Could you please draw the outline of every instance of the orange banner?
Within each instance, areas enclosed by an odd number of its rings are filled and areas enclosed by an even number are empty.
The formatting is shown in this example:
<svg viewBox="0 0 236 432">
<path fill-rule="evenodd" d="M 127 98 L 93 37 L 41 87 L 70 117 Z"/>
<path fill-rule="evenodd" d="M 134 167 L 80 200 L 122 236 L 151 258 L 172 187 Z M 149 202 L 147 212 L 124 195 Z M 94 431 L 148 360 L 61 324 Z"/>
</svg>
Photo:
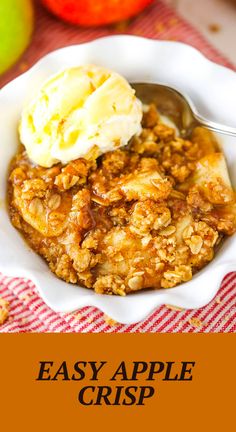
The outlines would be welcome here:
<svg viewBox="0 0 236 432">
<path fill-rule="evenodd" d="M 37 430 L 45 431 L 81 429 L 82 425 L 90 432 L 94 426 L 99 431 L 124 431 L 128 430 L 143 431 L 149 427 L 157 431 L 162 426 L 167 430 L 189 431 L 194 430 L 209 431 L 232 430 L 235 401 L 234 393 L 235 383 L 235 373 L 233 357 L 233 348 L 236 335 L 230 334 L 191 335 L 187 334 L 135 334 L 131 335 L 79 334 L 2 334 L 0 338 L 1 348 L 0 368 L 1 402 L 1 430 Z"/>
</svg>

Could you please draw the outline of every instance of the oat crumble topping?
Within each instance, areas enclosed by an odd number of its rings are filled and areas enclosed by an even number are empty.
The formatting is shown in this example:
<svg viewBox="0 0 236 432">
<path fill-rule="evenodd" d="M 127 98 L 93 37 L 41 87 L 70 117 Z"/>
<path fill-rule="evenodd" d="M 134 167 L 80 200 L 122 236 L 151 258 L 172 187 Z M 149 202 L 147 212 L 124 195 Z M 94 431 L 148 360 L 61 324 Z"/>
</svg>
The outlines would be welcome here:
<svg viewBox="0 0 236 432">
<path fill-rule="evenodd" d="M 189 320 L 189 324 L 192 325 L 192 326 L 197 328 L 201 328 L 204 324 L 199 318 L 194 318 L 194 317 L 190 319 Z"/>
<path fill-rule="evenodd" d="M 119 325 L 119 323 L 110 317 L 108 315 L 104 314 L 104 320 L 106 323 L 107 324 L 111 326 L 115 326 Z"/>
<path fill-rule="evenodd" d="M 236 212 L 235 197 L 229 181 L 226 164 L 213 135 L 205 129 L 197 127 L 189 140 L 177 137 L 175 129 L 162 123 L 155 106 L 151 105 L 143 117 L 143 130 L 140 136 L 135 136 L 127 147 L 105 154 L 96 160 L 77 159 L 64 166 L 60 164 L 48 168 L 32 165 L 22 145 L 10 168 L 8 193 L 10 217 L 13 224 L 22 234 L 32 248 L 46 260 L 51 270 L 60 278 L 68 282 L 94 289 L 97 293 L 123 295 L 147 288 L 169 288 L 190 280 L 194 274 L 213 259 L 215 250 L 225 235 L 232 235 L 236 230 Z"/>
<path fill-rule="evenodd" d="M 4 324 L 8 318 L 9 314 L 9 302 L 4 299 L 0 297 L 0 325 Z"/>
</svg>

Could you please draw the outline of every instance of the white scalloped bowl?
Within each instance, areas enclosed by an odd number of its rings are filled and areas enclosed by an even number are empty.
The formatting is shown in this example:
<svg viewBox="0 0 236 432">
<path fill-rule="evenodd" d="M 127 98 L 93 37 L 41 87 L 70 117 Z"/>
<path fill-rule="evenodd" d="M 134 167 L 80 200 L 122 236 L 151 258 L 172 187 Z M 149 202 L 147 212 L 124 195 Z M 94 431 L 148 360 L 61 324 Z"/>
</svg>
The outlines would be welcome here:
<svg viewBox="0 0 236 432">
<path fill-rule="evenodd" d="M 227 272 L 236 270 L 236 236 L 227 238 L 212 262 L 194 276 L 191 281 L 168 290 L 149 290 L 122 297 L 96 294 L 93 290 L 68 284 L 51 273 L 46 263 L 28 247 L 21 236 L 11 225 L 6 204 L 6 182 L 9 163 L 16 151 L 18 143 L 17 127 L 22 108 L 46 78 L 61 69 L 85 63 L 93 63 L 111 68 L 122 74 L 131 82 L 159 82 L 166 83 L 189 95 L 201 113 L 213 120 L 236 126 L 236 73 L 211 62 L 195 49 L 185 44 L 166 41 L 157 41 L 131 36 L 114 36 L 95 40 L 85 44 L 67 47 L 53 52 L 43 58 L 31 69 L 4 87 L 0 92 L 0 135 L 1 139 L 0 170 L 0 271 L 10 276 L 29 278 L 35 283 L 42 298 L 54 311 L 67 312 L 74 311 L 84 306 L 96 306 L 118 322 L 125 323 L 133 323 L 145 318 L 159 305 L 167 303 L 185 308 L 198 308 L 208 303 L 216 294 L 223 278 Z M 227 160 L 233 186 L 236 187 L 236 139 L 219 137 Z"/>
</svg>

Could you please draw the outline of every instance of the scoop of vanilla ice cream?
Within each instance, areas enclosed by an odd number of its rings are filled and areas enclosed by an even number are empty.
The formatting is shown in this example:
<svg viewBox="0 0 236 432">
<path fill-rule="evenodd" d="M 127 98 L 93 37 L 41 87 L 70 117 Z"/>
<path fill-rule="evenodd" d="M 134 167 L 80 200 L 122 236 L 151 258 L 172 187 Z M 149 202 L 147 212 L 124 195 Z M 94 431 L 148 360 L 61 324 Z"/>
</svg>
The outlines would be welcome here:
<svg viewBox="0 0 236 432">
<path fill-rule="evenodd" d="M 104 153 L 126 145 L 133 135 L 140 133 L 141 129 L 142 107 L 141 103 L 136 97 L 134 91 L 126 80 L 117 73 L 96 65 L 85 65 L 79 67 L 69 68 L 49 79 L 42 87 L 36 97 L 23 111 L 20 123 L 20 140 L 25 145 L 29 158 L 34 162 L 44 167 L 49 167 L 58 162 L 65 164 L 72 160 L 82 157 L 86 158 L 97 157 Z"/>
</svg>

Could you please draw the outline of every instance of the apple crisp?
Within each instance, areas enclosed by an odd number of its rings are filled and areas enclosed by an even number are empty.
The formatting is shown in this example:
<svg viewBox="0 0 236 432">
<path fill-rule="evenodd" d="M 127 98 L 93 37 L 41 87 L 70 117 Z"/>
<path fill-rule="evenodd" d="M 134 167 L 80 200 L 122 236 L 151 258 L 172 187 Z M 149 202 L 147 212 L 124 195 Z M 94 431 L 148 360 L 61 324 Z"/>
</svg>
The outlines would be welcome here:
<svg viewBox="0 0 236 432">
<path fill-rule="evenodd" d="M 5 322 L 8 318 L 9 314 L 9 302 L 4 299 L 0 297 L 0 325 L 4 324 Z"/>
<path fill-rule="evenodd" d="M 194 130 L 190 139 L 180 138 L 175 129 L 164 123 L 153 104 L 143 115 L 142 133 L 132 139 L 128 146 L 105 154 L 95 160 L 77 159 L 65 165 L 59 164 L 46 168 L 32 164 L 22 145 L 11 165 L 9 177 L 9 210 L 12 223 L 20 231 L 31 247 L 47 261 L 50 268 L 58 277 L 68 282 L 94 289 L 97 293 L 122 295 L 146 288 L 169 288 L 190 280 L 194 274 L 213 259 L 215 250 L 225 235 L 232 235 L 236 230 L 236 206 L 225 160 L 213 135 L 208 131 L 199 127 Z"/>
</svg>

